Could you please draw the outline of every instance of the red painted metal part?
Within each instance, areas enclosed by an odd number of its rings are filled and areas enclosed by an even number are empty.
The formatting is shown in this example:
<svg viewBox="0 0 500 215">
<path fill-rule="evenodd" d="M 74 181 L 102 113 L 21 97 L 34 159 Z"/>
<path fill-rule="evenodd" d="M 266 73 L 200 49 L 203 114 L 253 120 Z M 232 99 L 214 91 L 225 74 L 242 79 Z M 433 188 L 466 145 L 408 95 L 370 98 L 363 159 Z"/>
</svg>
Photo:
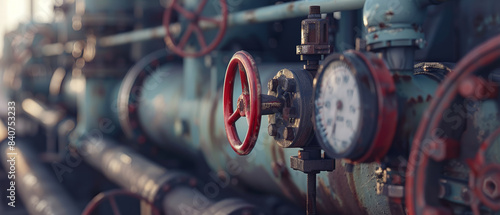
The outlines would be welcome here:
<svg viewBox="0 0 500 215">
<path fill-rule="evenodd" d="M 115 199 L 116 196 L 125 196 L 137 199 L 141 201 L 147 202 L 148 205 L 151 206 L 152 214 L 155 215 L 159 215 L 161 214 L 158 208 L 153 204 L 149 202 L 144 198 L 138 195 L 125 190 L 112 190 L 110 191 L 104 192 L 99 194 L 92 199 L 87 205 L 82 213 L 82 215 L 90 215 L 94 213 L 98 206 L 106 200 L 109 200 L 114 215 L 119 215 L 121 214 Z"/>
<path fill-rule="evenodd" d="M 360 57 L 367 66 L 375 81 L 378 99 L 377 129 L 370 149 L 361 157 L 355 160 L 350 160 L 355 163 L 361 163 L 379 161 L 384 157 L 390 148 L 395 134 L 397 123 L 397 114 L 398 114 L 396 98 L 396 88 L 390 72 L 382 59 L 371 53 L 363 53 L 353 50 L 348 51 Z"/>
<path fill-rule="evenodd" d="M 460 84 L 474 77 L 474 72 L 479 71 L 490 65 L 497 63 L 500 58 L 500 36 L 497 36 L 474 49 L 459 62 L 454 72 L 449 75 L 439 87 L 436 92 L 435 98 L 440 98 L 432 101 L 427 110 L 424 114 L 421 122 L 414 139 L 411 150 L 406 173 L 405 196 L 408 213 L 411 215 L 420 214 L 450 214 L 453 212 L 439 203 L 438 198 L 431 194 L 433 187 L 437 187 L 440 174 L 442 170 L 439 166 L 444 161 L 458 156 L 459 152 L 445 156 L 434 156 L 437 154 L 447 154 L 446 150 L 451 146 L 436 147 L 435 144 L 448 144 L 455 141 L 443 141 L 433 133 L 438 130 L 444 112 L 450 105 L 458 94 L 460 96 Z"/>
<path fill-rule="evenodd" d="M 221 16 L 222 20 L 219 20 L 203 16 L 201 14 L 208 0 L 202 0 L 195 11 L 189 11 L 182 7 L 178 2 L 178 0 L 172 0 L 169 6 L 166 8 L 163 19 L 163 23 L 166 33 L 165 41 L 169 49 L 178 55 L 184 57 L 199 57 L 207 54 L 216 48 L 224 36 L 227 26 L 228 14 L 227 5 L 225 0 L 220 0 Z M 173 10 L 177 11 L 182 16 L 189 20 L 188 26 L 178 42 L 176 42 L 170 30 L 171 18 Z M 201 27 L 200 29 L 199 21 L 204 21 L 209 22 L 218 26 L 218 32 L 214 39 L 207 46 Z M 185 51 L 184 47 L 194 32 L 200 47 L 200 49 L 194 52 Z"/>
<path fill-rule="evenodd" d="M 494 199 L 485 195 L 483 188 L 485 183 L 489 178 L 493 178 L 500 179 L 500 164 L 495 164 L 487 163 L 485 155 L 487 151 L 491 145 L 500 135 L 500 127 L 486 139 L 481 145 L 474 159 L 468 162 L 471 170 L 470 172 L 469 185 L 470 190 L 472 190 L 471 206 L 473 210 L 474 214 L 480 214 L 479 208 L 481 203 L 490 208 L 496 211 L 500 210 L 500 202 L 498 198 Z M 499 188 L 495 186 L 495 190 L 498 190 Z"/>
<path fill-rule="evenodd" d="M 246 155 L 252 150 L 257 140 L 261 119 L 261 87 L 258 69 L 252 56 L 248 53 L 244 51 L 238 51 L 233 56 L 229 63 L 226 73 L 223 91 L 223 101 L 224 121 L 226 133 L 229 142 L 234 151 L 241 155 Z M 241 80 L 242 92 L 238 99 L 237 109 L 233 111 L 233 96 L 234 84 L 237 68 L 239 71 Z M 239 139 L 236 128 L 235 123 L 242 116 L 247 118 L 248 130 L 243 142 Z"/>
</svg>

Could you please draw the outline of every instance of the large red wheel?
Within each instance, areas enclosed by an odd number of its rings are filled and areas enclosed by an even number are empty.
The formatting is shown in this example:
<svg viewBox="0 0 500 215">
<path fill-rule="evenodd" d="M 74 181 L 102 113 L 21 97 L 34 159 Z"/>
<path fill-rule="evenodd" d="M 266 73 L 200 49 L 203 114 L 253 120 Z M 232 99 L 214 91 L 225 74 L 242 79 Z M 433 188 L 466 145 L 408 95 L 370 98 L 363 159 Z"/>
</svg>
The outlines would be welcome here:
<svg viewBox="0 0 500 215">
<path fill-rule="evenodd" d="M 227 20 L 228 14 L 227 5 L 225 0 L 220 0 L 221 16 L 221 20 L 207 17 L 201 15 L 206 5 L 208 0 L 201 0 L 195 11 L 191 11 L 187 10 L 180 5 L 177 0 L 172 0 L 170 4 L 167 8 L 164 14 L 163 22 L 166 32 L 166 36 L 165 40 L 168 48 L 178 55 L 184 57 L 199 57 L 207 54 L 216 48 L 219 43 L 221 42 L 227 27 Z M 182 16 L 187 19 L 189 23 L 183 34 L 178 41 L 175 40 L 170 29 L 171 21 L 171 17 L 174 10 L 178 12 Z M 208 44 L 205 39 L 200 24 L 200 20 L 217 26 L 218 32 L 214 39 Z M 193 34 L 195 34 L 199 45 L 199 49 L 193 52 L 184 50 L 187 43 Z"/>
<path fill-rule="evenodd" d="M 151 208 L 152 214 L 155 215 L 159 215 L 161 214 L 158 208 L 153 204 L 148 202 L 148 200 L 138 195 L 125 190 L 113 190 L 105 192 L 99 194 L 92 199 L 87 205 L 82 213 L 82 215 L 92 215 L 100 204 L 106 201 L 109 201 L 113 212 L 113 215 L 121 215 L 120 210 L 118 205 L 116 202 L 116 197 L 120 196 L 121 197 L 127 197 L 135 199 L 146 202 Z"/>
<path fill-rule="evenodd" d="M 241 155 L 246 155 L 252 150 L 257 140 L 261 119 L 261 88 L 259 74 L 253 58 L 250 54 L 244 51 L 238 51 L 233 56 L 229 63 L 226 73 L 223 92 L 223 103 L 224 119 L 226 134 L 230 144 L 234 151 Z M 236 129 L 235 122 L 241 117 L 247 117 L 248 130 L 243 143 L 239 138 Z M 242 93 L 238 98 L 236 111 L 233 108 L 233 96 L 234 84 L 237 70 L 239 71 L 242 89 Z"/>
<path fill-rule="evenodd" d="M 495 69 L 500 67 L 500 35 L 481 45 L 472 51 L 461 60 L 453 72 L 444 81 L 442 85 L 438 88 L 434 99 L 425 113 L 415 136 L 412 146 L 406 174 L 405 196 L 408 211 L 410 215 L 431 214 L 453 214 L 451 208 L 445 205 L 439 196 L 446 195 L 446 187 L 441 184 L 440 180 L 443 175 L 444 169 L 450 161 L 464 163 L 470 169 L 469 184 L 462 185 L 462 199 L 470 205 L 474 214 L 480 214 L 479 204 L 481 204 L 492 210 L 500 210 L 500 168 L 498 163 L 486 163 L 484 157 L 484 151 L 488 149 L 493 141 L 496 140 L 500 131 L 485 131 L 490 133 L 486 140 L 473 141 L 465 139 L 464 132 L 450 126 L 450 119 L 446 117 L 446 111 L 450 111 L 452 104 L 467 99 L 475 101 L 483 101 L 491 99 L 498 100 L 497 94 L 498 88 L 495 83 L 485 78 Z M 496 198 L 487 199 L 484 195 Z M 487 186 L 490 182 L 496 186 Z"/>
<path fill-rule="evenodd" d="M 473 195 L 471 203 L 472 208 L 475 214 L 480 214 L 480 205 L 482 204 L 489 208 L 496 211 L 500 210 L 500 163 L 491 163 L 486 160 L 486 151 L 490 149 L 490 147 L 500 136 L 500 127 L 488 137 L 481 145 L 474 159 L 468 162 L 471 170 L 470 174 L 469 185 Z"/>
</svg>

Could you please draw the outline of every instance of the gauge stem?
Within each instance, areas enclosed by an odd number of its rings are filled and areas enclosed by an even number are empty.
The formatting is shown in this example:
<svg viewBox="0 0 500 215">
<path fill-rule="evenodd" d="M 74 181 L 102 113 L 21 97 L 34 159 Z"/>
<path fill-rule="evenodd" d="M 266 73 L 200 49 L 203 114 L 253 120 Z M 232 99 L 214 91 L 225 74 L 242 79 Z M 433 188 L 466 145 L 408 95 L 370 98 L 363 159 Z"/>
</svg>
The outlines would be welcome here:
<svg viewBox="0 0 500 215">
<path fill-rule="evenodd" d="M 307 203 L 306 209 L 307 211 L 307 215 L 316 215 L 316 172 L 309 172 L 311 173 L 307 173 L 307 191 L 308 193 L 306 201 Z"/>
</svg>

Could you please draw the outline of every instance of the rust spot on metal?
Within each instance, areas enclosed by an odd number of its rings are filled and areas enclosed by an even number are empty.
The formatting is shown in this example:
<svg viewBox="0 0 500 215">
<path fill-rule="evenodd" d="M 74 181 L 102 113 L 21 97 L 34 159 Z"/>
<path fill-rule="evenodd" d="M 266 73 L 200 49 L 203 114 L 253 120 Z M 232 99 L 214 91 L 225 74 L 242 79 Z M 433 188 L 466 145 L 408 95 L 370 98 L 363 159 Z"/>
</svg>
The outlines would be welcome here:
<svg viewBox="0 0 500 215">
<path fill-rule="evenodd" d="M 157 32 L 158 31 L 152 31 L 151 38 L 159 38 L 159 36 Z"/>
<path fill-rule="evenodd" d="M 379 24 L 379 28 L 382 29 L 388 28 L 389 26 L 382 22 L 380 23 Z"/>
<path fill-rule="evenodd" d="M 409 99 L 408 98 L 407 104 L 412 105 L 412 104 L 423 103 L 424 101 L 423 97 L 419 95 L 417 98 L 413 98 L 413 97 Z"/>
<path fill-rule="evenodd" d="M 401 177 L 401 176 L 395 174 L 391 176 L 392 182 L 394 184 L 395 184 L 399 185 L 403 183 L 403 181 Z"/>
<path fill-rule="evenodd" d="M 414 99 L 416 98 L 410 98 L 407 102 L 408 105 L 412 105 L 417 103 L 418 102 Z"/>
<path fill-rule="evenodd" d="M 322 178 L 318 178 L 318 182 L 317 193 L 318 197 L 317 199 L 318 203 L 318 207 L 317 208 L 320 213 L 324 214 L 328 214 L 332 212 L 333 211 L 337 211 L 338 208 L 342 208 L 342 206 L 341 202 L 334 198 L 334 195 L 332 195 L 332 190 L 327 186 L 325 182 Z"/>
<path fill-rule="evenodd" d="M 294 8 L 294 3 L 290 3 L 287 7 L 287 11 L 288 11 L 292 12 Z"/>
<path fill-rule="evenodd" d="M 345 168 L 340 160 L 336 160 L 336 168 L 333 172 L 328 174 L 329 183 L 332 189 L 335 193 L 335 197 L 339 199 L 336 201 L 340 207 L 334 204 L 335 210 L 340 214 L 357 214 L 361 215 L 368 214 L 365 207 L 361 203 L 355 189 L 355 185 L 354 181 L 353 174 L 347 173 Z"/>
<path fill-rule="evenodd" d="M 431 95 L 427 95 L 426 102 L 428 102 L 432 100 L 432 96 Z"/>
<path fill-rule="evenodd" d="M 373 39 L 378 39 L 379 35 L 378 37 L 378 34 L 374 34 L 373 37 Z"/>
<path fill-rule="evenodd" d="M 412 26 L 415 31 L 415 32 L 419 32 L 420 27 L 418 27 L 420 26 L 415 23 L 413 23 Z"/>
<path fill-rule="evenodd" d="M 144 135 L 140 135 L 137 140 L 139 144 L 144 144 L 146 141 L 146 137 Z"/>
<path fill-rule="evenodd" d="M 245 13 L 245 17 L 247 18 L 249 23 L 256 23 L 257 21 L 255 13 L 255 10 L 251 10 Z"/>
<path fill-rule="evenodd" d="M 411 81 L 412 79 L 413 78 L 409 75 L 402 75 L 395 73 L 393 76 L 393 80 L 396 81 Z"/>
</svg>

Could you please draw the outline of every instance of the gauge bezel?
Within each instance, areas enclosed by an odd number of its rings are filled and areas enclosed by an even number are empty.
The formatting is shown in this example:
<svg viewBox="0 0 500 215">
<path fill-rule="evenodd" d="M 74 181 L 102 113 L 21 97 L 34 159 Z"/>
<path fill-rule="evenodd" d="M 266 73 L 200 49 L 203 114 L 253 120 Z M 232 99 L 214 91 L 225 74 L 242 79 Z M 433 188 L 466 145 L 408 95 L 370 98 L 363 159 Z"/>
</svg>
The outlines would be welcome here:
<svg viewBox="0 0 500 215">
<path fill-rule="evenodd" d="M 315 79 L 313 88 L 314 108 L 313 120 L 317 138 L 319 143 L 330 157 L 337 158 L 342 158 L 355 159 L 360 157 L 365 153 L 373 138 L 376 128 L 376 117 L 374 113 L 378 112 L 377 94 L 374 80 L 365 64 L 352 53 L 348 53 L 341 54 L 333 54 L 327 57 L 322 64 Z M 321 129 L 321 123 L 318 118 L 319 110 L 316 106 L 316 102 L 321 94 L 321 84 L 326 73 L 334 71 L 327 71 L 327 69 L 331 64 L 336 62 L 340 62 L 347 65 L 350 71 L 355 78 L 357 85 L 357 89 L 359 93 L 360 103 L 360 119 L 354 135 L 356 140 L 351 144 L 347 148 L 344 152 L 337 152 L 332 146 L 330 138 L 327 141 L 325 133 Z"/>
<path fill-rule="evenodd" d="M 334 54 L 327 57 L 320 68 L 313 85 L 314 100 L 313 117 L 315 132 L 319 143 L 328 155 L 335 158 L 341 158 L 346 159 L 354 163 L 362 163 L 378 161 L 385 157 L 391 146 L 395 133 L 398 120 L 398 104 L 397 100 L 396 89 L 393 78 L 385 63 L 378 55 L 368 52 L 364 53 L 353 50 L 349 50 L 342 54 Z M 362 116 L 361 128 L 357 134 L 358 139 L 344 152 L 338 153 L 332 148 L 327 140 L 323 139 L 324 135 L 319 132 L 318 123 L 316 118 L 317 114 L 316 101 L 319 94 L 320 87 L 323 76 L 328 65 L 335 61 L 342 61 L 351 66 L 351 71 L 358 82 L 358 88 L 364 84 L 366 90 L 361 89 L 360 92 Z"/>
</svg>

